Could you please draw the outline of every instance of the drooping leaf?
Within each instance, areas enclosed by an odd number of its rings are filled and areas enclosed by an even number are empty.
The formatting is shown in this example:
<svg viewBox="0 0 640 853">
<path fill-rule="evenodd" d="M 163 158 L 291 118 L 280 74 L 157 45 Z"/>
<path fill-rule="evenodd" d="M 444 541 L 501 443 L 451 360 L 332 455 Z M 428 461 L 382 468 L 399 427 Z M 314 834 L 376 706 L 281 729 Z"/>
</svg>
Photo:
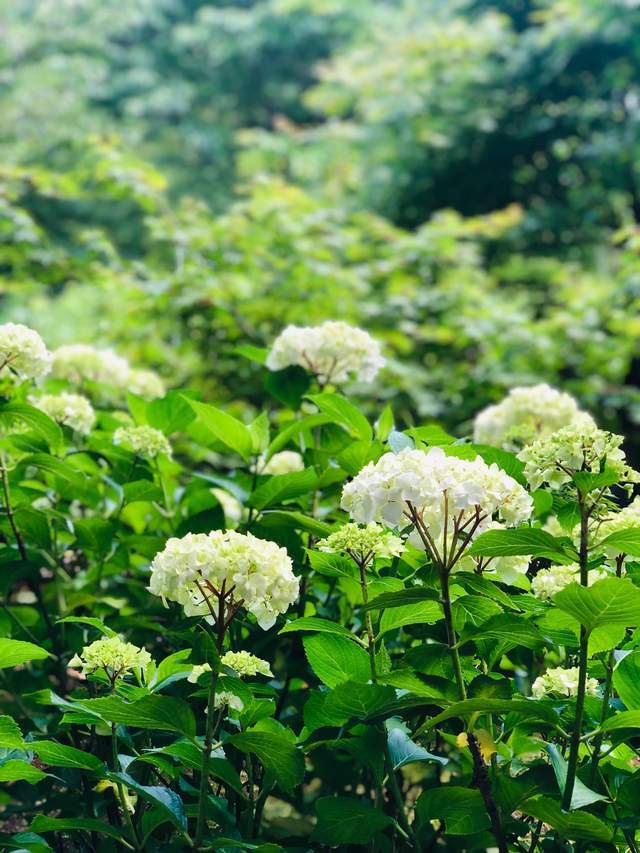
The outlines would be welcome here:
<svg viewBox="0 0 640 853">
<path fill-rule="evenodd" d="M 568 813 L 563 811 L 559 802 L 549 797 L 543 796 L 536 796 L 526 801 L 520 808 L 525 813 L 548 824 L 558 831 L 561 836 L 570 840 L 585 840 L 605 842 L 611 841 L 613 834 L 612 830 L 602 821 L 593 815 L 586 812 L 579 811 Z"/>
<path fill-rule="evenodd" d="M 302 617 L 286 624 L 281 630 L 280 634 L 296 632 L 313 632 L 338 635 L 360 643 L 359 638 L 339 623 L 326 619 L 318 617 Z"/>
<path fill-rule="evenodd" d="M 192 408 L 201 422 L 216 440 L 229 449 L 239 454 L 243 459 L 248 460 L 252 454 L 253 444 L 250 431 L 242 422 L 226 412 L 213 406 L 185 397 L 186 401 Z"/>
<path fill-rule="evenodd" d="M 231 737 L 228 741 L 239 750 L 255 754 L 266 769 L 272 772 L 277 782 L 284 791 L 291 793 L 295 787 L 301 783 L 304 775 L 304 762 L 302 752 L 294 746 L 286 736 L 274 732 L 260 731 L 253 730 L 240 733 Z"/>
<path fill-rule="evenodd" d="M 545 531 L 535 528 L 518 528 L 516 529 L 494 530 L 486 531 L 477 537 L 467 552 L 470 556 L 487 556 L 491 557 L 508 556 L 532 556 L 545 557 L 561 564 L 568 564 L 577 561 L 577 554 L 568 548 L 560 541 Z"/>
<path fill-rule="evenodd" d="M 489 827 L 490 823 L 480 791 L 476 789 L 472 789 L 455 786 L 446 786 L 423 791 L 416 804 L 416 812 L 418 819 L 424 822 L 435 819 L 444 820 L 445 834 L 458 835 L 466 835 L 478 832 Z"/>
<path fill-rule="evenodd" d="M 399 719 L 393 717 L 386 721 L 387 737 L 387 744 L 394 770 L 397 770 L 408 764 L 420 761 L 426 761 L 444 764 L 448 763 L 448 759 L 443 757 L 434 755 L 411 739 L 407 726 Z"/>
<path fill-rule="evenodd" d="M 60 767 L 76 768 L 100 773 L 104 771 L 106 765 L 96 756 L 79 749 L 49 740 L 36 741 L 29 746 L 44 764 Z"/>
<path fill-rule="evenodd" d="M 122 831 L 118 828 L 105 821 L 91 818 L 78 817 L 78 818 L 63 817 L 59 818 L 50 817 L 40 814 L 35 817 L 29 826 L 30 831 L 40 833 L 70 831 L 76 830 L 88 832 L 92 832 L 110 837 L 118 840 L 123 838 Z"/>
<path fill-rule="evenodd" d="M 605 547 L 612 550 L 615 549 L 619 553 L 623 553 L 633 557 L 640 557 L 640 529 L 636 528 L 621 530 L 611 534 L 606 537 L 599 543 L 599 547 Z"/>
<path fill-rule="evenodd" d="M 616 666 L 613 673 L 613 686 L 616 692 L 628 710 L 640 710 L 640 651 L 636 650 L 626 655 Z"/>
<path fill-rule="evenodd" d="M 391 819 L 380 810 L 360 799 L 340 796 L 320 797 L 316 802 L 316 812 L 318 820 L 312 836 L 315 841 L 332 846 L 365 845 L 379 832 L 383 830 L 391 823 Z"/>
<path fill-rule="evenodd" d="M 606 797 L 590 789 L 577 777 L 575 777 L 570 806 L 571 810 L 582 808 L 597 802 L 606 800 Z M 546 744 L 545 748 L 550 757 L 552 766 L 556 777 L 561 794 L 563 794 L 565 789 L 568 771 L 568 763 L 562 756 L 555 744 Z"/>
<path fill-rule="evenodd" d="M 45 778 L 47 774 L 32 764 L 26 761 L 18 759 L 11 759 L 0 765 L 0 782 L 5 782 L 24 781 L 34 785 Z"/>
<path fill-rule="evenodd" d="M 248 500 L 248 505 L 257 509 L 261 510 L 290 499 L 306 494 L 313 489 L 317 481 L 317 476 L 312 467 L 304 470 L 285 474 L 272 476 L 252 493 Z"/>
<path fill-rule="evenodd" d="M 163 786 L 145 786 L 126 773 L 116 772 L 108 774 L 108 778 L 113 781 L 122 783 L 155 807 L 160 809 L 171 823 L 182 831 L 186 830 L 187 822 L 181 797 L 171 789 Z"/>
<path fill-rule="evenodd" d="M 519 699 L 515 698 L 510 700 L 481 698 L 473 698 L 457 702 L 436 716 L 426 721 L 420 728 L 416 734 L 427 731 L 445 721 L 452 718 L 463 718 L 477 713 L 510 714 L 520 715 L 527 719 L 543 721 L 553 724 L 557 722 L 558 718 L 556 714 L 552 709 L 533 700 Z"/>
<path fill-rule="evenodd" d="M 2 715 L 0 718 L 0 749 L 20 749 L 24 748 L 24 741 L 19 726 L 13 718 L 7 715 Z"/>
<path fill-rule="evenodd" d="M 144 729 L 152 729 L 179 732 L 191 737 L 195 734 L 195 718 L 189 705 L 181 699 L 167 696 L 149 695 L 132 702 L 128 702 L 118 696 L 109 696 L 93 699 L 82 700 L 79 705 L 109 721 Z"/>
<path fill-rule="evenodd" d="M 354 438 L 370 441 L 374 435 L 370 424 L 360 410 L 345 398 L 337 394 L 324 393 L 307 396 L 317 406 L 321 413 L 331 418 L 332 422 L 344 428 Z"/>
</svg>

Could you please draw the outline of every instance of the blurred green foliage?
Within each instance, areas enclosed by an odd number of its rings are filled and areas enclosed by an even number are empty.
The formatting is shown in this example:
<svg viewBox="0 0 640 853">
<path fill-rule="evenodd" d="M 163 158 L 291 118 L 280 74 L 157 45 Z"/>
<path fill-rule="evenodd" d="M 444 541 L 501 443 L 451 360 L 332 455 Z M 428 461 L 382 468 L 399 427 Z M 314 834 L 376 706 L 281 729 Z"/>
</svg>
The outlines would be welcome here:
<svg viewBox="0 0 640 853">
<path fill-rule="evenodd" d="M 536 0 L 405 2 L 313 0 L 110 2 L 51 3 L 22 0 L 0 3 L 5 28 L 1 42 L 0 223 L 1 315 L 39 328 L 51 346 L 76 340 L 113 344 L 137 362 L 158 367 L 174 387 L 192 382 L 217 399 L 258 409 L 264 390 L 256 365 L 235 355 L 239 345 L 264 346 L 288 322 L 307 324 L 333 317 L 359 323 L 384 339 L 391 363 L 377 389 L 382 401 L 391 397 L 406 421 L 433 416 L 452 428 L 465 428 L 472 413 L 511 386 L 543 379 L 576 393 L 602 424 L 627 432 L 640 418 L 640 365 L 636 360 L 638 279 L 636 162 L 638 149 L 640 9 L 629 0 Z"/>
</svg>

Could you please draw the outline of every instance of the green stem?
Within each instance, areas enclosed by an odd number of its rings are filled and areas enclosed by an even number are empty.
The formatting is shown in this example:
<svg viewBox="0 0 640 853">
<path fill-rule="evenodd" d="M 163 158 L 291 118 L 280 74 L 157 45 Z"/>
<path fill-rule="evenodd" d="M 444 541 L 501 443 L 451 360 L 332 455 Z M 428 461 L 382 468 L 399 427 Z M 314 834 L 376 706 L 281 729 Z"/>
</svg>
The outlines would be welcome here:
<svg viewBox="0 0 640 853">
<path fill-rule="evenodd" d="M 588 642 L 589 636 L 584 626 L 580 627 L 579 667 L 578 686 L 576 701 L 575 721 L 571 736 L 567 773 L 562 802 L 562 808 L 566 811 L 570 810 L 578 764 L 586 691 L 588 652 Z M 581 517 L 580 530 L 579 564 L 580 568 L 580 582 L 582 586 L 588 586 L 588 530 L 589 512 L 582 499 L 579 499 Z"/>
<path fill-rule="evenodd" d="M 400 825 L 411 841 L 413 846 L 417 851 L 421 851 L 421 846 L 414 829 L 409 822 L 406 815 L 405 810 L 404 798 L 396 777 L 391 756 L 388 745 L 385 745 L 385 762 L 387 766 L 387 772 L 390 789 L 396 804 L 398 815 L 398 820 Z"/>
<path fill-rule="evenodd" d="M 198 814 L 195 838 L 195 846 L 200 847 L 206 824 L 206 809 L 208 790 L 210 758 L 216 725 L 215 705 L 216 687 L 219 673 L 215 672 L 212 676 L 209 691 L 207 706 L 207 716 L 205 734 L 201 764 L 201 771 Z"/>
<path fill-rule="evenodd" d="M 368 640 L 368 648 L 370 664 L 371 679 L 374 684 L 377 680 L 377 674 L 375 652 L 375 638 L 373 628 L 372 619 L 370 611 L 366 611 L 365 616 L 365 621 Z M 366 605 L 369 599 L 368 594 L 366 572 L 366 563 L 360 559 L 357 563 L 360 574 L 360 580 L 363 602 Z"/>
<path fill-rule="evenodd" d="M 130 812 L 127 805 L 126 797 L 123 783 L 117 782 L 118 797 L 122 811 L 124 820 L 130 834 L 134 846 L 136 850 L 141 850 L 140 846 Z M 116 723 L 111 723 L 112 764 L 114 773 L 119 773 Z"/>
<path fill-rule="evenodd" d="M 609 713 L 609 702 L 611 697 L 612 685 L 612 678 L 615 659 L 613 649 L 609 654 L 607 662 L 607 674 L 603 694 L 601 715 L 599 726 L 599 730 L 594 737 L 589 780 L 589 786 L 592 787 L 595 782 L 599 763 L 601 756 L 601 751 L 605 733 L 601 729 Z"/>
<path fill-rule="evenodd" d="M 451 658 L 460 700 L 466 699 L 466 691 L 459 653 L 457 648 L 457 644 L 453 620 L 449 583 L 449 575 L 447 571 L 443 569 L 439 572 L 440 578 L 442 600 L 441 601 L 443 607 L 447 636 L 447 642 Z"/>
</svg>

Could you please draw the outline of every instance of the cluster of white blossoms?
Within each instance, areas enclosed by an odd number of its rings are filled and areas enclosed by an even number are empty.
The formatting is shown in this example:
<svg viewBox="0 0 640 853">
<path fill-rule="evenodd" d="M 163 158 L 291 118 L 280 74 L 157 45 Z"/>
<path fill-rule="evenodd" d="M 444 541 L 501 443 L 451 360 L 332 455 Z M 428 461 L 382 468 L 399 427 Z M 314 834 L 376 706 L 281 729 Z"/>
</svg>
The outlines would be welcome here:
<svg viewBox="0 0 640 853">
<path fill-rule="evenodd" d="M 241 713 L 244 708 L 244 704 L 241 698 L 232 692 L 227 690 L 223 690 L 216 693 L 214 699 L 214 709 L 220 709 L 225 707 Z"/>
<path fill-rule="evenodd" d="M 127 382 L 128 390 L 148 401 L 164 397 L 166 392 L 164 384 L 160 377 L 153 371 L 146 369 L 135 369 L 133 368 L 128 371 Z"/>
<path fill-rule="evenodd" d="M 579 409 L 578 404 L 572 396 L 553 388 L 545 383 L 533 386 L 512 388 L 502 402 L 490 406 L 479 412 L 474 421 L 474 442 L 502 448 L 506 450 L 514 451 L 535 439 L 544 437 L 566 426 L 596 426 L 589 414 Z"/>
<path fill-rule="evenodd" d="M 151 660 L 150 654 L 145 650 L 123 640 L 117 636 L 112 637 L 104 637 L 83 648 L 80 654 L 76 654 L 69 662 L 68 667 L 80 669 L 84 675 L 90 674 L 103 668 L 109 678 L 114 679 L 136 670 L 143 670 Z"/>
<path fill-rule="evenodd" d="M 117 428 L 113 435 L 113 444 L 118 445 L 123 445 L 131 449 L 134 453 L 152 458 L 162 454 L 171 457 L 172 453 L 171 445 L 165 435 L 160 431 L 147 425 L 127 426 Z"/>
<path fill-rule="evenodd" d="M 403 541 L 389 530 L 374 522 L 370 522 L 362 527 L 356 523 L 347 523 L 327 537 L 317 542 L 316 547 L 321 551 L 329 553 L 350 554 L 359 562 L 367 562 L 374 557 L 389 558 L 401 555 L 405 547 Z"/>
<path fill-rule="evenodd" d="M 114 351 L 107 349 L 98 349 L 88 344 L 68 344 L 60 347 L 53 352 L 53 359 L 52 372 L 54 377 L 68 380 L 74 384 L 78 384 L 85 380 L 125 388 L 130 368 L 127 360 L 117 355 Z"/>
<path fill-rule="evenodd" d="M 640 528 L 640 496 L 636 496 L 630 504 L 614 514 L 606 517 L 598 523 L 594 533 L 596 541 L 600 542 L 608 536 L 623 530 L 636 528 Z M 616 547 L 608 548 L 605 545 L 605 550 L 609 556 L 616 557 L 619 551 Z"/>
<path fill-rule="evenodd" d="M 260 474 L 267 475 L 280 475 L 302 471 L 305 467 L 302 455 L 295 451 L 286 450 L 274 454 L 266 463 L 258 463 L 255 470 Z"/>
<path fill-rule="evenodd" d="M 327 321 L 318 326 L 306 327 L 288 325 L 274 341 L 266 361 L 266 366 L 271 370 L 278 370 L 294 365 L 300 366 L 315 374 L 322 383 L 341 383 L 353 378 L 366 382 L 371 382 L 385 363 L 379 343 L 367 332 L 341 321 Z"/>
<path fill-rule="evenodd" d="M 3 375 L 10 370 L 22 380 L 31 379 L 39 380 L 46 376 L 51 370 L 52 357 L 39 334 L 25 325 L 8 322 L 0 326 L 0 370 L 6 368 Z"/>
<path fill-rule="evenodd" d="M 549 600 L 557 593 L 573 582 L 580 583 L 580 569 L 577 563 L 565 565 L 555 565 L 539 571 L 531 582 L 531 591 L 538 599 Z M 608 573 L 603 570 L 593 569 L 588 572 L 588 586 L 608 577 Z"/>
<path fill-rule="evenodd" d="M 86 381 L 94 382 L 114 387 L 123 392 L 129 391 L 149 401 L 165 396 L 165 387 L 159 376 L 151 370 L 131 368 L 127 360 L 110 349 L 100 349 L 87 344 L 71 344 L 62 346 L 54 351 L 52 357 L 52 373 L 54 377 L 66 380 L 76 385 Z"/>
<path fill-rule="evenodd" d="M 421 517 L 432 538 L 438 540 L 452 532 L 454 517 L 459 528 L 469 522 L 465 532 L 472 537 L 488 529 L 495 515 L 508 526 L 516 526 L 530 516 L 533 504 L 531 497 L 518 483 L 495 464 L 487 465 L 479 456 L 471 461 L 449 456 L 440 448 L 432 448 L 427 451 L 406 449 L 397 454 L 387 453 L 376 462 L 366 465 L 353 480 L 344 487 L 341 505 L 357 522 L 377 521 L 394 526 L 400 525 L 410 503 Z M 424 547 L 415 530 L 409 540 L 418 547 Z"/>
<path fill-rule="evenodd" d="M 89 434 L 96 420 L 95 412 L 89 400 L 81 395 L 64 392 L 57 394 L 48 394 L 31 400 L 32 404 L 40 409 L 56 422 L 67 426 L 79 433 L 85 435 Z"/>
<path fill-rule="evenodd" d="M 520 451 L 517 458 L 525 463 L 525 475 L 533 491 L 547 482 L 552 488 L 559 488 L 571 480 L 573 474 L 582 471 L 598 473 L 605 467 L 613 470 L 619 477 L 620 481 L 637 482 L 640 478 L 626 463 L 625 452 L 620 448 L 624 437 L 590 426 L 566 427 L 548 436 L 532 442 Z"/>
<path fill-rule="evenodd" d="M 213 594 L 233 589 L 233 600 L 255 616 L 261 628 L 268 629 L 275 623 L 278 614 L 285 612 L 298 596 L 300 582 L 293 573 L 292 562 L 285 549 L 270 541 L 258 539 L 251 534 L 242 534 L 229 530 L 205 533 L 190 533 L 181 538 L 171 538 L 152 562 L 149 590 L 165 600 L 175 601 L 182 605 L 187 616 L 203 616 L 212 621 L 208 604 Z"/>
<path fill-rule="evenodd" d="M 549 694 L 554 694 L 567 697 L 577 696 L 579 680 L 579 667 L 567 668 L 558 667 L 549 669 L 545 674 L 535 679 L 532 686 L 532 694 L 535 699 L 540 699 Z M 595 678 L 586 678 L 586 691 L 588 695 L 597 696 L 598 682 Z"/>
</svg>

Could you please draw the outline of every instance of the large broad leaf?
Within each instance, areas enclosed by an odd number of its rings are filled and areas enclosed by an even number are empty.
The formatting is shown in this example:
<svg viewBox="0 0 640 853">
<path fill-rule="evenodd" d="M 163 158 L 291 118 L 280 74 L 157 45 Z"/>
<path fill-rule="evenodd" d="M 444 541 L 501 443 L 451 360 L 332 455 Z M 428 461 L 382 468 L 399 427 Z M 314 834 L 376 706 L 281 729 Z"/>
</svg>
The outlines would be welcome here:
<svg viewBox="0 0 640 853">
<path fill-rule="evenodd" d="M 424 601 L 384 610 L 379 623 L 378 636 L 408 625 L 423 624 L 432 624 L 442 619 L 442 611 L 440 603 L 436 601 Z"/>
<path fill-rule="evenodd" d="M 613 676 L 613 686 L 618 695 L 626 707 L 630 710 L 640 710 L 640 651 L 637 650 L 627 655 L 619 662 L 614 671 Z"/>
<path fill-rule="evenodd" d="M 43 438 L 54 452 L 60 448 L 63 442 L 63 436 L 62 431 L 58 424 L 40 410 L 32 406 L 23 403 L 11 402 L 0 407 L 0 423 L 11 426 L 15 423 L 24 424 Z"/>
<path fill-rule="evenodd" d="M 488 828 L 490 823 L 480 791 L 476 789 L 472 789 L 455 786 L 445 786 L 426 790 L 419 797 L 416 804 L 416 813 L 419 820 L 423 822 L 436 819 L 444 821 L 446 834 L 457 835 L 464 835 L 476 833 Z"/>
<path fill-rule="evenodd" d="M 113 529 L 111 523 L 105 519 L 97 518 L 88 518 L 86 519 L 79 519 L 74 522 L 74 529 L 79 546 L 84 550 L 90 551 L 94 554 L 103 556 L 107 554 L 112 547 Z"/>
<path fill-rule="evenodd" d="M 316 635 L 309 637 L 305 637 L 303 642 L 308 661 L 317 677 L 331 688 L 350 680 L 361 682 L 367 682 L 370 678 L 370 663 L 367 651 L 350 640 L 342 637 L 327 635 Z"/>
<path fill-rule="evenodd" d="M 590 789 L 577 777 L 575 777 L 570 806 L 571 810 L 581 808 L 592 804 L 599 801 L 606 801 L 606 797 Z M 568 771 L 568 763 L 562 756 L 555 744 L 547 744 L 545 748 L 550 757 L 552 766 L 556 777 L 561 794 L 563 794 L 565 789 Z"/>
<path fill-rule="evenodd" d="M 104 763 L 94 755 L 73 747 L 63 745 L 53 741 L 43 740 L 29 744 L 29 748 L 33 750 L 44 764 L 59 767 L 64 767 L 88 770 L 100 773 L 104 771 L 105 767 Z"/>
<path fill-rule="evenodd" d="M 248 500 L 248 505 L 260 510 L 307 493 L 313 489 L 317 481 L 317 476 L 312 467 L 304 470 L 285 474 L 272 476 L 252 493 Z"/>
<path fill-rule="evenodd" d="M 447 445 L 455 443 L 456 439 L 445 431 L 442 427 L 436 424 L 431 424 L 412 428 L 406 430 L 406 434 L 427 444 L 432 445 Z"/>
<path fill-rule="evenodd" d="M 344 428 L 352 437 L 363 440 L 372 440 L 373 434 L 371 426 L 361 411 L 345 398 L 337 394 L 324 393 L 308 396 L 317 406 L 321 413 L 329 417 L 332 422 Z"/>
<path fill-rule="evenodd" d="M 479 456 L 489 465 L 494 464 L 498 466 L 519 483 L 524 485 L 526 481 L 524 474 L 524 464 L 518 459 L 516 455 L 501 449 L 486 445 L 474 445 L 474 449 L 476 449 Z"/>
<path fill-rule="evenodd" d="M 92 712 L 96 713 L 106 720 L 143 729 L 151 729 L 180 732 L 190 737 L 195 735 L 195 719 L 192 711 L 187 703 L 177 698 L 167 696 L 149 695 L 133 702 L 127 702 L 119 696 L 113 696 L 84 700 L 76 704 Z"/>
<path fill-rule="evenodd" d="M 425 587 L 415 587 L 415 588 L 399 590 L 380 594 L 374 598 L 362 607 L 363 612 L 379 609 L 396 608 L 427 601 L 432 602 L 439 602 L 440 598 L 439 594 L 433 589 Z"/>
<path fill-rule="evenodd" d="M 476 642 L 482 640 L 497 640 L 513 646 L 518 645 L 528 648 L 536 648 L 545 644 L 545 639 L 539 630 L 530 622 L 523 617 L 512 614 L 500 613 L 490 618 L 477 627 L 470 623 L 467 624 L 460 638 L 460 644 L 470 640 Z"/>
<path fill-rule="evenodd" d="M 307 552 L 311 566 L 317 572 L 328 577 L 343 577 L 354 578 L 358 573 L 357 568 L 351 559 L 337 554 L 326 553 L 309 549 Z"/>
<path fill-rule="evenodd" d="M 621 477 L 619 472 L 611 468 L 607 468 L 601 472 L 594 472 L 582 471 L 578 472 L 573 475 L 573 481 L 582 495 L 586 495 L 590 492 L 608 486 L 616 484 L 620 481 Z"/>
<path fill-rule="evenodd" d="M 85 478 L 83 474 L 69 464 L 55 457 L 45 453 L 36 453 L 21 459 L 20 464 L 25 466 L 34 467 L 59 479 L 65 481 L 76 488 L 82 488 L 85 482 Z"/>
<path fill-rule="evenodd" d="M 366 720 L 373 715 L 378 715 L 380 711 L 386 707 L 396 699 L 396 691 L 391 687 L 375 684 L 365 684 L 348 681 L 337 686 L 332 692 L 328 694 L 322 709 L 327 716 L 327 725 L 335 725 L 338 720 L 341 725 L 352 719 Z"/>
<path fill-rule="evenodd" d="M 297 419 L 290 422 L 280 430 L 278 434 L 274 437 L 266 453 L 266 460 L 270 459 L 274 454 L 282 449 L 292 442 L 292 440 L 302 433 L 310 431 L 317 427 L 331 422 L 331 418 L 323 414 L 314 414 L 301 419 Z"/>
<path fill-rule="evenodd" d="M 610 842 L 613 836 L 612 830 L 603 822 L 591 814 L 579 811 L 571 813 L 564 812 L 559 802 L 544 796 L 536 796 L 526 801 L 520 808 L 525 813 L 552 826 L 561 836 L 570 840 L 587 840 L 603 842 Z"/>
<path fill-rule="evenodd" d="M 391 818 L 364 800 L 340 796 L 320 797 L 316 802 L 316 812 L 318 821 L 313 833 L 313 839 L 322 844 L 346 848 L 350 844 L 365 845 L 378 833 L 391 824 Z"/>
<path fill-rule="evenodd" d="M 635 557 L 640 557 L 640 528 L 632 528 L 618 531 L 607 536 L 599 543 L 599 547 L 605 547 L 609 549 Z"/>
<path fill-rule="evenodd" d="M 471 595 L 464 595 L 454 601 L 452 607 L 454 626 L 455 630 L 459 632 L 467 625 L 476 628 L 486 622 L 492 617 L 502 613 L 501 607 L 493 600 L 481 595 L 469 594 Z"/>
<path fill-rule="evenodd" d="M 545 531 L 535 528 L 517 528 L 519 529 L 490 530 L 483 533 L 476 538 L 466 554 L 473 556 L 487 556 L 491 557 L 508 556 L 533 556 L 544 557 L 562 564 L 568 564 L 576 561 L 578 556 L 573 550 L 569 549 L 560 541 Z"/>
<path fill-rule="evenodd" d="M 506 700 L 500 699 L 478 698 L 476 699 L 468 699 L 455 703 L 441 713 L 427 721 L 422 725 L 416 734 L 426 731 L 451 718 L 463 718 L 475 714 L 485 713 L 512 714 L 521 715 L 526 719 L 541 720 L 554 725 L 558 719 L 557 714 L 550 708 L 534 700 L 518 699 Z"/>
<path fill-rule="evenodd" d="M 598 581 L 590 587 L 585 587 L 577 583 L 572 583 L 555 595 L 553 601 L 563 611 L 574 617 L 590 632 L 599 626 L 620 624 L 628 627 L 640 624 L 640 591 L 630 580 L 612 577 Z"/>
<path fill-rule="evenodd" d="M 20 749 L 24 748 L 24 743 L 19 726 L 13 718 L 7 715 L 2 715 L 0 718 L 0 749 Z"/>
<path fill-rule="evenodd" d="M 237 453 L 246 460 L 250 458 L 253 448 L 253 443 L 250 431 L 243 423 L 227 413 L 217 408 L 185 397 L 185 399 L 195 412 L 198 418 L 216 440 L 231 450 Z"/>
<path fill-rule="evenodd" d="M 328 536 L 332 531 L 332 526 L 324 522 L 305 516 L 302 512 L 290 511 L 268 510 L 261 515 L 261 525 L 264 527 L 290 527 L 294 529 L 301 530 L 311 533 L 316 536 L 321 537 Z"/>
<path fill-rule="evenodd" d="M 31 784 L 35 784 L 45 778 L 47 774 L 27 761 L 16 759 L 11 759 L 0 765 L 0 782 L 24 781 Z"/>
<path fill-rule="evenodd" d="M 32 660 L 40 660 L 48 657 L 48 652 L 44 649 L 30 642 L 23 641 L 4 638 L 0 638 L 0 669 L 9 668 L 25 663 Z"/>
<path fill-rule="evenodd" d="M 96 819 L 88 818 L 54 818 L 43 815 L 37 815 L 33 820 L 29 828 L 31 832 L 43 833 L 50 832 L 72 831 L 75 830 L 95 833 L 111 837 L 117 839 L 122 839 L 123 835 L 121 830 L 107 822 Z"/>
<path fill-rule="evenodd" d="M 314 632 L 319 633 L 332 634 L 347 638 L 360 644 L 359 638 L 339 623 L 331 621 L 327 619 L 316 617 L 302 617 L 286 624 L 280 631 L 280 634 L 296 632 Z"/>
<path fill-rule="evenodd" d="M 293 745 L 288 737 L 276 732 L 256 731 L 246 731 L 231 737 L 228 742 L 241 751 L 255 754 L 266 769 L 272 772 L 277 782 L 283 790 L 290 793 L 302 782 L 304 775 L 304 761 L 302 752 Z"/>
<path fill-rule="evenodd" d="M 640 728 L 640 709 L 620 712 L 604 721 L 601 728 L 606 731 L 611 731 L 629 729 L 635 729 Z"/>
<path fill-rule="evenodd" d="M 144 786 L 132 777 L 125 773 L 109 773 L 108 778 L 113 781 L 120 782 L 140 796 L 146 801 L 163 812 L 166 818 L 172 822 L 179 830 L 183 831 L 187 830 L 187 822 L 181 797 L 169 788 L 158 786 Z"/>
</svg>

